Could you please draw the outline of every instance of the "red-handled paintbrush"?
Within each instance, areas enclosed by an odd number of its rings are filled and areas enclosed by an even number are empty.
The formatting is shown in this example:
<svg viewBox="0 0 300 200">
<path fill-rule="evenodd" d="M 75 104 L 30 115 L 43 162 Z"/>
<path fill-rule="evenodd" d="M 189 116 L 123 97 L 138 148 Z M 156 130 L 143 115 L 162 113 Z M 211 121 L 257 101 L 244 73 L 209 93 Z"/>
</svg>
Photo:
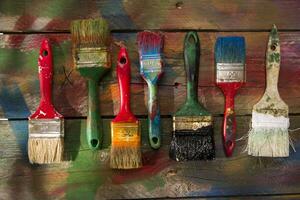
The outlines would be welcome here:
<svg viewBox="0 0 300 200">
<path fill-rule="evenodd" d="M 118 56 L 118 62 L 116 70 L 119 84 L 120 96 L 121 104 L 119 113 L 116 117 L 111 123 L 111 129 L 112 141 L 110 163 L 111 168 L 128 169 L 133 168 L 137 168 L 142 166 L 141 153 L 141 140 L 139 123 L 135 116 L 132 113 L 130 109 L 130 63 L 128 54 L 125 47 L 121 47 Z"/>
<path fill-rule="evenodd" d="M 51 92 L 52 94 L 52 78 L 53 74 L 52 53 L 49 41 L 45 38 L 42 42 L 38 62 L 38 66 L 40 85 L 40 91 L 41 97 L 40 104 L 36 112 L 29 117 L 29 130 L 28 151 L 28 155 L 30 163 L 37 163 L 41 164 L 46 163 L 53 163 L 62 161 L 63 154 L 64 132 L 64 124 L 63 117 L 55 109 L 52 103 Z"/>
<path fill-rule="evenodd" d="M 216 74 L 216 82 L 217 86 L 221 89 L 225 96 L 225 106 L 223 126 L 223 143 L 226 155 L 227 156 L 231 156 L 233 152 L 235 146 L 236 124 L 234 106 L 234 97 L 238 89 L 242 86 L 245 81 L 246 76 L 245 75 L 245 41 L 243 37 L 219 37 L 216 42 L 215 47 Z"/>
</svg>

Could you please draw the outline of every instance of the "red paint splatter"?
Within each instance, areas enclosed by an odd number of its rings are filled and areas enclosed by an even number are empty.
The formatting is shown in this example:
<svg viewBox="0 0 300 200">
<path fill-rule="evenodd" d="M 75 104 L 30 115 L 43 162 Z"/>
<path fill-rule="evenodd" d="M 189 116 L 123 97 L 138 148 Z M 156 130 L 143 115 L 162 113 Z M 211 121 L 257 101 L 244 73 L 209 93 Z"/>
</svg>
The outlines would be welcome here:
<svg viewBox="0 0 300 200">
<path fill-rule="evenodd" d="M 140 179 L 146 179 L 153 176 L 157 174 L 166 168 L 171 165 L 172 161 L 168 157 L 168 155 L 166 155 L 166 151 L 160 150 L 158 151 L 154 151 L 148 152 L 143 155 L 143 167 L 139 169 L 125 170 L 115 170 L 120 172 L 115 174 L 117 175 L 112 177 L 112 182 L 115 184 L 122 184 L 126 182 L 135 180 Z"/>
<path fill-rule="evenodd" d="M 15 25 L 13 29 L 14 30 L 18 31 L 22 31 L 26 30 L 31 27 L 34 22 L 36 19 L 37 18 L 30 15 L 23 15 L 21 16 L 20 16 Z M 16 34 L 14 35 L 10 35 L 8 39 L 8 43 L 9 47 L 14 48 L 19 48 L 22 44 L 26 36 L 25 34 Z"/>
</svg>

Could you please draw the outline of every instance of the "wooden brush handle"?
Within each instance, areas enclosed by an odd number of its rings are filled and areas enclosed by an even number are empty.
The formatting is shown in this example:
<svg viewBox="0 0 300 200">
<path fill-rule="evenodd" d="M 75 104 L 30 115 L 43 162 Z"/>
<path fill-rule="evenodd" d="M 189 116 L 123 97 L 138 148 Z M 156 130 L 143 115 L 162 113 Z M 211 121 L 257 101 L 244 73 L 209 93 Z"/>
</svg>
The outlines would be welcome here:
<svg viewBox="0 0 300 200">
<path fill-rule="evenodd" d="M 280 50 L 279 37 L 275 25 L 271 31 L 268 42 L 268 48 L 266 54 L 266 92 L 270 95 L 272 96 L 277 95 L 279 96 L 278 89 L 278 80 L 280 68 Z"/>
<path fill-rule="evenodd" d="M 225 108 L 223 122 L 223 142 L 226 156 L 229 157 L 232 155 L 235 146 L 236 130 L 236 121 L 234 107 L 234 102 L 235 90 L 230 91 L 229 89 L 228 91 L 225 95 Z"/>
<path fill-rule="evenodd" d="M 222 91 L 225 97 L 225 106 L 223 124 L 223 135 L 222 133 L 223 139 L 223 144 L 225 151 L 226 156 L 229 157 L 232 155 L 235 146 L 236 130 L 236 123 L 234 107 L 234 95 L 235 97 L 237 90 L 244 84 L 241 82 L 232 82 L 234 83 L 226 82 L 220 82 L 216 84 Z"/>
<path fill-rule="evenodd" d="M 130 77 L 131 79 L 130 70 L 130 62 L 129 57 L 127 51 L 125 47 L 121 47 L 118 56 L 118 62 L 116 70 L 119 85 L 120 95 L 121 104 L 119 113 L 115 119 L 112 121 L 115 122 L 121 121 L 126 122 L 136 122 L 137 120 L 133 114 L 132 113 L 130 107 Z"/>
<path fill-rule="evenodd" d="M 187 101 L 194 101 L 198 102 L 198 82 L 199 64 L 200 44 L 199 38 L 198 37 L 197 32 L 188 32 L 186 36 L 184 42 L 184 64 L 186 72 L 187 82 Z"/>
<path fill-rule="evenodd" d="M 98 84 L 98 80 L 92 79 L 88 79 L 88 106 L 87 127 L 87 141 L 90 149 L 93 150 L 97 150 L 102 144 L 103 137 L 102 132 L 102 127 L 100 121 L 100 114 L 99 103 L 98 98 L 99 100 Z"/>
<path fill-rule="evenodd" d="M 149 91 L 148 100 L 148 111 L 149 135 L 150 144 L 152 148 L 157 149 L 161 146 L 161 137 L 160 130 L 161 132 L 160 121 L 160 112 L 158 103 L 157 98 L 157 84 L 150 81 L 147 81 Z"/>
<path fill-rule="evenodd" d="M 53 72 L 52 53 L 49 41 L 45 38 L 42 42 L 38 61 L 39 69 L 40 91 L 41 98 L 41 102 L 48 104 L 52 104 L 52 84 Z"/>
<path fill-rule="evenodd" d="M 38 61 L 39 83 L 40 81 L 40 96 L 41 94 L 40 104 L 36 112 L 29 117 L 31 119 L 35 118 L 36 119 L 43 119 L 62 118 L 62 114 L 61 116 L 55 109 L 52 103 L 52 83 L 53 73 L 52 52 L 49 39 L 43 39 L 40 50 Z"/>
</svg>

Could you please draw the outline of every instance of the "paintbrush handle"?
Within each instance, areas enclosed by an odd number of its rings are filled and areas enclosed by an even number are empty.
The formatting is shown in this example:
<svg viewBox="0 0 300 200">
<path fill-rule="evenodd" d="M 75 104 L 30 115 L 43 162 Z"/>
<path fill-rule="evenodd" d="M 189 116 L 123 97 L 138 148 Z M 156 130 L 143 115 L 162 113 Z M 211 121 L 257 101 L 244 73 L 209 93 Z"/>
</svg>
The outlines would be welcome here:
<svg viewBox="0 0 300 200">
<path fill-rule="evenodd" d="M 193 31 L 188 33 L 187 34 L 184 41 L 184 64 L 186 73 L 187 81 L 187 101 L 194 101 L 198 102 L 198 82 L 199 64 L 200 46 L 200 42 L 197 33 Z"/>
<path fill-rule="evenodd" d="M 100 120 L 99 98 L 98 85 L 98 80 L 92 79 L 88 79 L 88 106 L 87 127 L 87 141 L 90 149 L 93 150 L 97 150 L 102 144 L 103 135 L 102 134 L 102 128 Z"/>
<path fill-rule="evenodd" d="M 148 110 L 149 136 L 150 144 L 152 148 L 157 149 L 160 147 L 161 143 L 161 136 L 160 132 L 161 127 L 160 122 L 160 112 L 157 97 L 157 84 L 152 83 L 151 81 L 147 81 L 148 86 L 149 90 L 148 101 Z"/>
<path fill-rule="evenodd" d="M 52 106 L 52 84 L 53 72 L 52 53 L 50 45 L 50 42 L 46 39 L 45 38 L 42 42 L 38 61 L 38 66 L 40 85 L 41 104 L 51 104 Z"/>
<path fill-rule="evenodd" d="M 278 88 L 278 82 L 280 67 L 280 49 L 279 38 L 277 32 L 272 34 L 273 31 L 272 31 L 269 38 L 268 47 L 266 54 L 266 92 L 273 97 L 278 95 L 279 97 Z"/>
<path fill-rule="evenodd" d="M 234 98 L 236 91 L 237 90 L 230 90 L 230 89 L 225 93 L 225 108 L 223 122 L 223 143 L 225 151 L 226 156 L 229 157 L 232 155 L 235 146 L 236 130 L 236 121 L 234 107 Z"/>
<path fill-rule="evenodd" d="M 52 84 L 53 72 L 52 53 L 51 49 L 50 42 L 48 39 L 44 39 L 42 42 L 39 55 L 38 62 L 39 81 L 40 83 L 40 93 L 41 97 L 40 104 L 36 112 L 29 116 L 29 119 L 44 119 L 63 118 L 63 116 L 58 113 L 55 109 L 52 103 Z"/>
<path fill-rule="evenodd" d="M 120 95 L 121 104 L 119 113 L 115 119 L 114 120 L 115 122 L 120 121 L 125 121 L 127 122 L 132 121 L 134 122 L 138 120 L 135 117 L 132 113 L 130 107 L 130 80 L 131 76 L 130 71 L 130 62 L 129 57 L 127 51 L 125 47 L 121 47 L 118 56 L 118 62 L 116 70 L 119 85 Z"/>
</svg>

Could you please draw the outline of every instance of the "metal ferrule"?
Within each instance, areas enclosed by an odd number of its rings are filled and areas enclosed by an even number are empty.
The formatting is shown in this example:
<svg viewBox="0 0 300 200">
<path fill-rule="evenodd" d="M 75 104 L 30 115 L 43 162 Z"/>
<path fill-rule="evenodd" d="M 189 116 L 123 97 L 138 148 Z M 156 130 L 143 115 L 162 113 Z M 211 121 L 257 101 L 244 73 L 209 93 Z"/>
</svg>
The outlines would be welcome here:
<svg viewBox="0 0 300 200">
<path fill-rule="evenodd" d="M 244 67 L 245 69 L 245 64 L 243 63 L 217 63 L 217 70 L 216 74 L 217 82 L 244 82 L 246 78 L 245 76 L 245 72 Z"/>
<path fill-rule="evenodd" d="M 82 47 L 80 48 L 76 48 L 75 51 L 75 56 L 74 61 L 76 65 L 77 68 L 96 67 L 103 67 L 110 68 L 110 59 L 109 52 L 107 48 L 94 48 Z"/>
<path fill-rule="evenodd" d="M 141 72 L 144 73 L 148 73 L 153 72 L 160 73 L 162 70 L 162 59 L 160 55 L 161 54 L 153 54 L 151 55 L 145 55 L 141 56 L 141 62 L 140 60 L 141 66 Z"/>
<path fill-rule="evenodd" d="M 64 137 L 64 120 L 62 119 L 30 119 L 29 122 L 29 138 L 55 138 Z"/>
<path fill-rule="evenodd" d="M 139 123 L 127 123 L 117 122 L 111 124 L 112 132 L 112 140 L 115 141 L 138 141 L 140 136 Z"/>
<path fill-rule="evenodd" d="M 174 116 L 176 117 L 173 117 L 173 130 L 177 131 L 184 130 L 197 130 L 203 127 L 211 126 L 213 120 L 211 116 L 194 116 L 178 117 Z"/>
</svg>

